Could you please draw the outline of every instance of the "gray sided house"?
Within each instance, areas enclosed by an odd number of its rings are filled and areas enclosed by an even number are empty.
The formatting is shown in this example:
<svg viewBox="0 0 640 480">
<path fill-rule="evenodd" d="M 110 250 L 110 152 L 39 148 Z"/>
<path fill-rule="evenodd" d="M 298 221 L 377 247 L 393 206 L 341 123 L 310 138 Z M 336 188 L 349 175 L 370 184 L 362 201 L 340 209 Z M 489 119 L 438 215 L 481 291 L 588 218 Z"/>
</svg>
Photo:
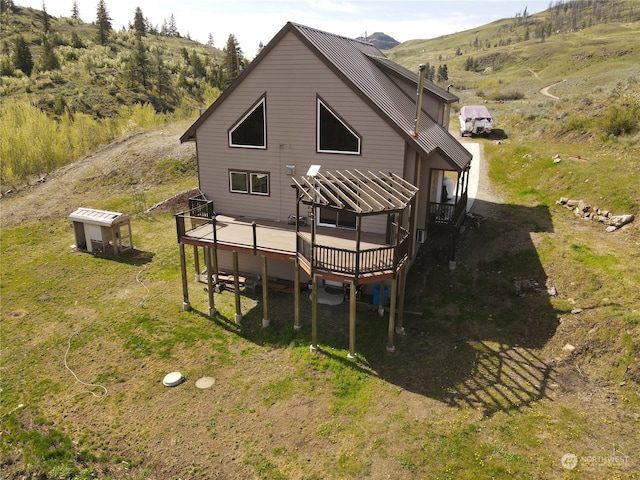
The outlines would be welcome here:
<svg viewBox="0 0 640 480">
<path fill-rule="evenodd" d="M 299 328 L 299 296 L 309 283 L 314 293 L 320 284 L 348 289 L 351 306 L 350 355 L 354 355 L 356 300 L 379 292 L 380 311 L 384 313 L 385 293 L 389 289 L 390 332 L 387 349 L 393 349 L 393 329 L 401 329 L 404 277 L 427 234 L 437 226 L 457 230 L 466 212 L 468 173 L 472 156 L 448 131 L 451 104 L 459 98 L 425 79 L 421 69 L 411 71 L 393 62 L 372 45 L 288 22 L 232 85 L 200 117 L 181 137 L 181 142 L 196 141 L 201 196 L 190 200 L 190 210 L 175 216 L 182 259 L 184 307 L 189 309 L 185 246 L 192 245 L 197 278 L 206 267 L 211 313 L 215 312 L 212 294 L 219 279 L 226 273 L 233 277 L 236 290 L 243 281 L 252 286 L 257 281 L 262 287 L 266 317 L 268 287 L 290 282 L 296 301 L 294 327 Z"/>
</svg>

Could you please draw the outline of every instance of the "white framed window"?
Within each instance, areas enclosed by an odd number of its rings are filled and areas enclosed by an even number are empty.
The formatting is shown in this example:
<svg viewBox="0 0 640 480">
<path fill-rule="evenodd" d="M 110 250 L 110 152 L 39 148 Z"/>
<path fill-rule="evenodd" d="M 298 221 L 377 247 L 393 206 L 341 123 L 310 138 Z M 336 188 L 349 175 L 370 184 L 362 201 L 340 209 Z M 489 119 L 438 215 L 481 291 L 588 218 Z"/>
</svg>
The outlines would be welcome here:
<svg viewBox="0 0 640 480">
<path fill-rule="evenodd" d="M 229 174 L 230 187 L 230 191 L 236 193 L 248 193 L 248 176 L 247 172 L 241 171 L 230 171 Z"/>
<path fill-rule="evenodd" d="M 361 137 L 332 109 L 318 96 L 317 99 L 317 152 L 322 153 L 333 153 L 359 155 L 361 152 Z"/>
<path fill-rule="evenodd" d="M 228 130 L 228 139 L 230 147 L 265 149 L 267 148 L 266 117 L 266 96 L 264 95 Z"/>
<path fill-rule="evenodd" d="M 250 190 L 251 194 L 258 195 L 269 195 L 269 175 L 265 173 L 250 173 Z"/>
<path fill-rule="evenodd" d="M 269 173 L 265 172 L 254 172 L 238 170 L 229 170 L 229 184 L 230 192 L 237 193 L 268 196 L 270 194 L 270 188 Z"/>
</svg>

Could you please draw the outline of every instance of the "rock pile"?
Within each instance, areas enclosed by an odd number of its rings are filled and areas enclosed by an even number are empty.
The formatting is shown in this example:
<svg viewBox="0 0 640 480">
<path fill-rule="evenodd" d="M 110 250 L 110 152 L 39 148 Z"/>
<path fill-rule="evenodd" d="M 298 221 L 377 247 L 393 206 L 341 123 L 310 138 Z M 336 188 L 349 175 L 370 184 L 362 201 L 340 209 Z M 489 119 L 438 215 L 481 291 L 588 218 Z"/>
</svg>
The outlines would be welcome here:
<svg viewBox="0 0 640 480">
<path fill-rule="evenodd" d="M 573 210 L 578 217 L 607 225 L 606 232 L 612 232 L 634 221 L 635 217 L 631 214 L 615 215 L 610 211 L 601 209 L 590 205 L 582 200 L 573 200 L 563 197 L 555 203 L 563 206 L 568 209 Z"/>
</svg>

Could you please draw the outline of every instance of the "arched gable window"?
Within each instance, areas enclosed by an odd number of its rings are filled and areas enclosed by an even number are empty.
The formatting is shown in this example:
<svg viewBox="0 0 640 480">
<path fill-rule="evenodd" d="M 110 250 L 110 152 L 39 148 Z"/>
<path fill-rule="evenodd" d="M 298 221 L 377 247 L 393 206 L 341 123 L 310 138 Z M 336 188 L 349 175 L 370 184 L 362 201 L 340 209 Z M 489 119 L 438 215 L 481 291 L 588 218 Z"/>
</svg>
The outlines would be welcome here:
<svg viewBox="0 0 640 480">
<path fill-rule="evenodd" d="M 239 121 L 230 128 L 228 134 L 230 147 L 267 149 L 266 132 L 266 97 L 264 94 L 244 115 Z"/>
<path fill-rule="evenodd" d="M 361 153 L 361 137 L 343 120 L 319 97 L 317 97 L 317 151 L 321 153 L 331 153 L 352 154 L 357 155 Z"/>
</svg>

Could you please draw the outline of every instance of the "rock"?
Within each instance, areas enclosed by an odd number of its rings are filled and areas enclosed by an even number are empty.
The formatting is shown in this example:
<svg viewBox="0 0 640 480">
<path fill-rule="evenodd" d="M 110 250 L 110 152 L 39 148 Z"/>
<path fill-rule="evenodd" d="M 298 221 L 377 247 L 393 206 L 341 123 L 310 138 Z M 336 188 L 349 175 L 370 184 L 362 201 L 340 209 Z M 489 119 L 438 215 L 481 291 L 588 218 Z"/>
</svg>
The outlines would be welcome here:
<svg viewBox="0 0 640 480">
<path fill-rule="evenodd" d="M 571 207 L 572 208 L 578 206 L 579 202 L 580 202 L 579 200 L 575 200 L 569 199 L 566 203 L 567 207 Z"/>
<path fill-rule="evenodd" d="M 564 205 L 565 205 L 568 203 L 569 199 L 566 197 L 561 197 L 559 201 L 559 204 Z"/>
<path fill-rule="evenodd" d="M 547 289 L 547 291 L 548 295 L 554 297 L 558 295 L 557 289 L 553 286 L 552 286 Z"/>
<path fill-rule="evenodd" d="M 560 163 L 562 161 L 560 157 L 556 155 L 553 160 L 553 163 L 556 164 Z"/>
<path fill-rule="evenodd" d="M 611 217 L 610 220 L 610 225 L 615 226 L 615 227 L 619 228 L 634 221 L 634 215 L 630 214 L 623 214 L 625 215 L 620 215 Z"/>
<path fill-rule="evenodd" d="M 610 226 L 606 227 L 605 231 L 609 233 L 613 232 L 617 230 L 617 227 L 613 226 Z"/>
<path fill-rule="evenodd" d="M 562 347 L 562 350 L 570 352 L 572 352 L 574 351 L 576 347 L 568 343 Z"/>
<path fill-rule="evenodd" d="M 571 309 L 571 314 L 578 314 L 582 312 L 583 310 L 581 308 L 577 308 L 572 310 Z"/>
</svg>

